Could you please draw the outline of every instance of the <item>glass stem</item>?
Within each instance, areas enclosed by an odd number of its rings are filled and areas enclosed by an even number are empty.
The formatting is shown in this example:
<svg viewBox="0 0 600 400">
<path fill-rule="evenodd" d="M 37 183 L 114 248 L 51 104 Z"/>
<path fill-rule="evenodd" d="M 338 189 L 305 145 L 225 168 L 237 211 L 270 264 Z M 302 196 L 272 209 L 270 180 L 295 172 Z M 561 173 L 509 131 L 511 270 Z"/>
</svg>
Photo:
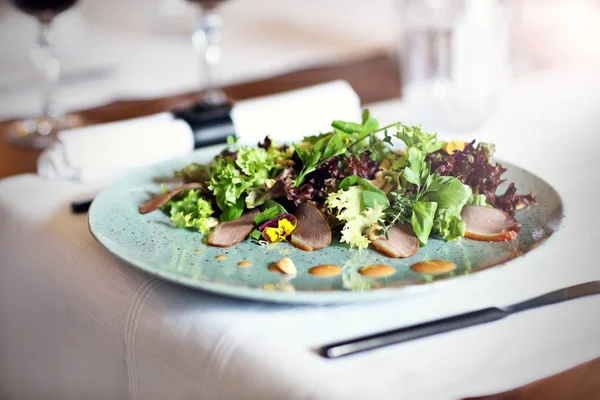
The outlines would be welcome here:
<svg viewBox="0 0 600 400">
<path fill-rule="evenodd" d="M 41 22 L 38 40 L 38 44 L 42 59 L 40 67 L 44 77 L 44 86 L 42 96 L 42 109 L 43 115 L 54 119 L 63 116 L 55 100 L 55 95 L 60 79 L 60 62 L 54 46 L 50 37 L 50 22 Z"/>
<path fill-rule="evenodd" d="M 221 35 L 222 18 L 214 9 L 214 7 L 207 7 L 202 9 L 202 15 L 192 38 L 195 50 L 200 54 L 202 67 L 201 74 L 204 88 L 203 101 L 212 104 L 218 104 L 226 101 L 226 95 L 217 87 L 216 80 L 216 68 L 219 63 L 221 55 L 220 43 Z"/>
</svg>

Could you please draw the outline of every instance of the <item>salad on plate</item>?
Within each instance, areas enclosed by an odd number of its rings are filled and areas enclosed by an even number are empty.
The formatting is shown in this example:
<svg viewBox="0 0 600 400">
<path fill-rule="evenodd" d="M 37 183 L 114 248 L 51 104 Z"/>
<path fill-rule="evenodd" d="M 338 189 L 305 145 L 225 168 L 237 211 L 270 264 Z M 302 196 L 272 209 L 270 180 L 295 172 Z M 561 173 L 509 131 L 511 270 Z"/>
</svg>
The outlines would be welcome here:
<svg viewBox="0 0 600 400">
<path fill-rule="evenodd" d="M 535 194 L 518 194 L 513 182 L 502 193 L 497 189 L 504 182 L 502 175 L 507 170 L 493 159 L 495 147 L 489 143 L 440 140 L 436 134 L 423 131 L 420 126 L 407 126 L 400 122 L 382 127 L 365 109 L 361 123 L 333 120 L 329 132 L 307 137 L 290 145 L 277 143 L 268 136 L 256 146 L 238 145 L 234 138 L 229 138 L 227 147 L 207 164 L 191 163 L 175 173 L 184 183 L 172 189 L 163 186 L 163 193 L 138 208 L 142 214 L 160 210 L 168 215 L 173 224 L 179 228 L 197 231 L 208 246 L 228 247 L 248 239 L 260 245 L 286 241 L 303 251 L 315 251 L 329 246 L 334 236 L 350 248 L 371 248 L 393 258 L 411 257 L 434 236 L 451 242 L 464 238 L 483 241 L 508 241 L 517 238 L 520 227 L 514 217 L 516 210 L 536 204 Z"/>
</svg>

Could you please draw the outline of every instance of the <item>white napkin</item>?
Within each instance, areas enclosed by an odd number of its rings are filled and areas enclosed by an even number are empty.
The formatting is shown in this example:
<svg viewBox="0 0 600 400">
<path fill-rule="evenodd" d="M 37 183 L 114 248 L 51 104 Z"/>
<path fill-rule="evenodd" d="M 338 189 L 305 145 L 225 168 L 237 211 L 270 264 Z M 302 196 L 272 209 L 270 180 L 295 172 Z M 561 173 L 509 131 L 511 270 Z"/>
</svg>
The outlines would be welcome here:
<svg viewBox="0 0 600 400">
<path fill-rule="evenodd" d="M 57 141 L 40 155 L 37 162 L 38 174 L 46 178 L 78 180 L 85 182 L 103 180 L 119 176 L 137 167 L 179 156 L 193 150 L 193 135 L 190 127 L 183 121 L 174 119 L 171 113 L 159 113 L 151 116 L 75 129 L 59 132 Z"/>
<path fill-rule="evenodd" d="M 112 180 L 136 168 L 180 156 L 193 151 L 194 141 L 191 129 L 184 121 L 175 119 L 171 113 L 167 112 L 151 116 L 63 131 L 59 133 L 57 142 L 43 152 L 37 160 L 38 175 L 52 179 L 64 179 L 85 182 Z M 255 144 L 269 134 L 275 140 L 282 142 L 296 140 L 306 135 L 315 134 L 328 130 L 333 119 L 356 120 L 360 117 L 360 99 L 350 85 L 342 80 L 327 83 L 274 95 L 242 101 L 233 106 L 232 119 L 241 144 Z"/>
<path fill-rule="evenodd" d="M 340 80 L 259 98 L 242 101 L 236 104 L 232 111 L 232 119 L 241 144 L 254 144 L 269 135 L 275 140 L 281 142 L 289 142 L 300 139 L 308 135 L 329 131 L 333 120 L 357 121 L 360 117 L 360 99 L 348 82 Z"/>
</svg>

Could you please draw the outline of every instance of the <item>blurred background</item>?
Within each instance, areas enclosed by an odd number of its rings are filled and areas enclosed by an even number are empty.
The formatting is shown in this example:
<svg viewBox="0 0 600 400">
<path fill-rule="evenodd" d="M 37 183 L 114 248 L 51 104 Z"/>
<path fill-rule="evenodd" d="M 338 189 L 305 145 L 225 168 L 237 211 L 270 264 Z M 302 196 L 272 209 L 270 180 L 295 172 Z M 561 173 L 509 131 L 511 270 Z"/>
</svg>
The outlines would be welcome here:
<svg viewBox="0 0 600 400">
<path fill-rule="evenodd" d="M 67 110 L 89 108 L 122 99 L 151 98 L 202 89 L 198 56 L 193 50 L 190 37 L 198 20 L 199 7 L 187 0 L 80 0 L 53 20 L 53 33 L 63 72 L 56 100 Z M 220 3 L 218 9 L 223 21 L 221 59 L 214 78 L 219 85 L 250 81 L 308 67 L 341 63 L 382 53 L 402 57 L 410 45 L 419 41 L 407 28 L 423 15 L 411 8 L 433 6 L 441 0 L 411 1 L 407 0 L 230 0 Z M 508 77 L 512 78 L 550 69 L 600 65 L 600 0 L 497 0 L 506 12 L 507 56 Z M 11 1 L 0 0 L 0 120 L 41 113 L 40 73 L 31 60 L 32 47 L 38 34 L 37 19 L 15 9 Z M 493 64 L 489 58 L 499 45 L 493 40 L 480 42 L 480 57 L 487 57 L 482 68 L 487 69 Z M 489 23 L 480 9 L 473 19 L 483 26 Z M 485 3 L 466 0 L 455 0 L 453 7 Z M 502 28 L 493 28 L 494 36 Z"/>
</svg>

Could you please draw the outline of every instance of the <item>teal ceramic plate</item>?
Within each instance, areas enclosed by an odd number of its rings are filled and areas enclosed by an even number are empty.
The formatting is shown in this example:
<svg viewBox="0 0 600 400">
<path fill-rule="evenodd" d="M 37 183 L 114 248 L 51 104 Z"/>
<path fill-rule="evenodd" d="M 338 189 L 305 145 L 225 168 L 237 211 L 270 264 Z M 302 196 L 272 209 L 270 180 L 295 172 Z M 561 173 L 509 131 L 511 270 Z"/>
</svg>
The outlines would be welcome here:
<svg viewBox="0 0 600 400">
<path fill-rule="evenodd" d="M 518 212 L 516 217 L 522 226 L 518 238 L 512 242 L 494 243 L 479 242 L 466 239 L 450 243 L 434 239 L 414 256 L 406 259 L 391 259 L 373 250 L 349 250 L 347 246 L 334 240 L 331 246 L 320 251 L 306 252 L 295 248 L 288 243 L 260 246 L 248 240 L 225 249 L 205 246 L 197 232 L 174 228 L 166 215 L 159 211 L 144 215 L 138 214 L 138 206 L 160 192 L 160 183 L 172 179 L 173 172 L 191 162 L 208 162 L 218 149 L 213 148 L 198 151 L 188 156 L 139 170 L 105 190 L 94 201 L 88 214 L 90 231 L 106 249 L 132 266 L 173 282 L 199 289 L 242 298 L 277 302 L 320 303 L 347 302 L 387 298 L 422 291 L 445 281 L 459 279 L 469 274 L 506 263 L 533 250 L 558 230 L 562 222 L 564 210 L 560 197 L 550 185 L 536 176 L 513 165 L 503 163 L 507 168 L 506 180 L 515 182 L 520 191 L 527 192 L 532 190 L 537 194 L 538 205 Z M 448 259 L 458 265 L 453 272 L 435 276 L 420 274 L 412 271 L 409 267 L 420 260 Z M 367 278 L 358 273 L 359 268 L 373 264 L 386 264 L 394 267 L 397 273 L 385 278 Z M 268 266 L 285 256 L 292 258 L 298 270 L 297 276 L 292 277 L 269 271 Z M 310 275 L 307 270 L 319 264 L 334 264 L 342 267 L 341 275 L 326 278 Z M 252 261 L 251 267 L 238 267 L 239 261 Z M 226 260 L 218 260 L 216 256 L 226 256 Z"/>
</svg>

